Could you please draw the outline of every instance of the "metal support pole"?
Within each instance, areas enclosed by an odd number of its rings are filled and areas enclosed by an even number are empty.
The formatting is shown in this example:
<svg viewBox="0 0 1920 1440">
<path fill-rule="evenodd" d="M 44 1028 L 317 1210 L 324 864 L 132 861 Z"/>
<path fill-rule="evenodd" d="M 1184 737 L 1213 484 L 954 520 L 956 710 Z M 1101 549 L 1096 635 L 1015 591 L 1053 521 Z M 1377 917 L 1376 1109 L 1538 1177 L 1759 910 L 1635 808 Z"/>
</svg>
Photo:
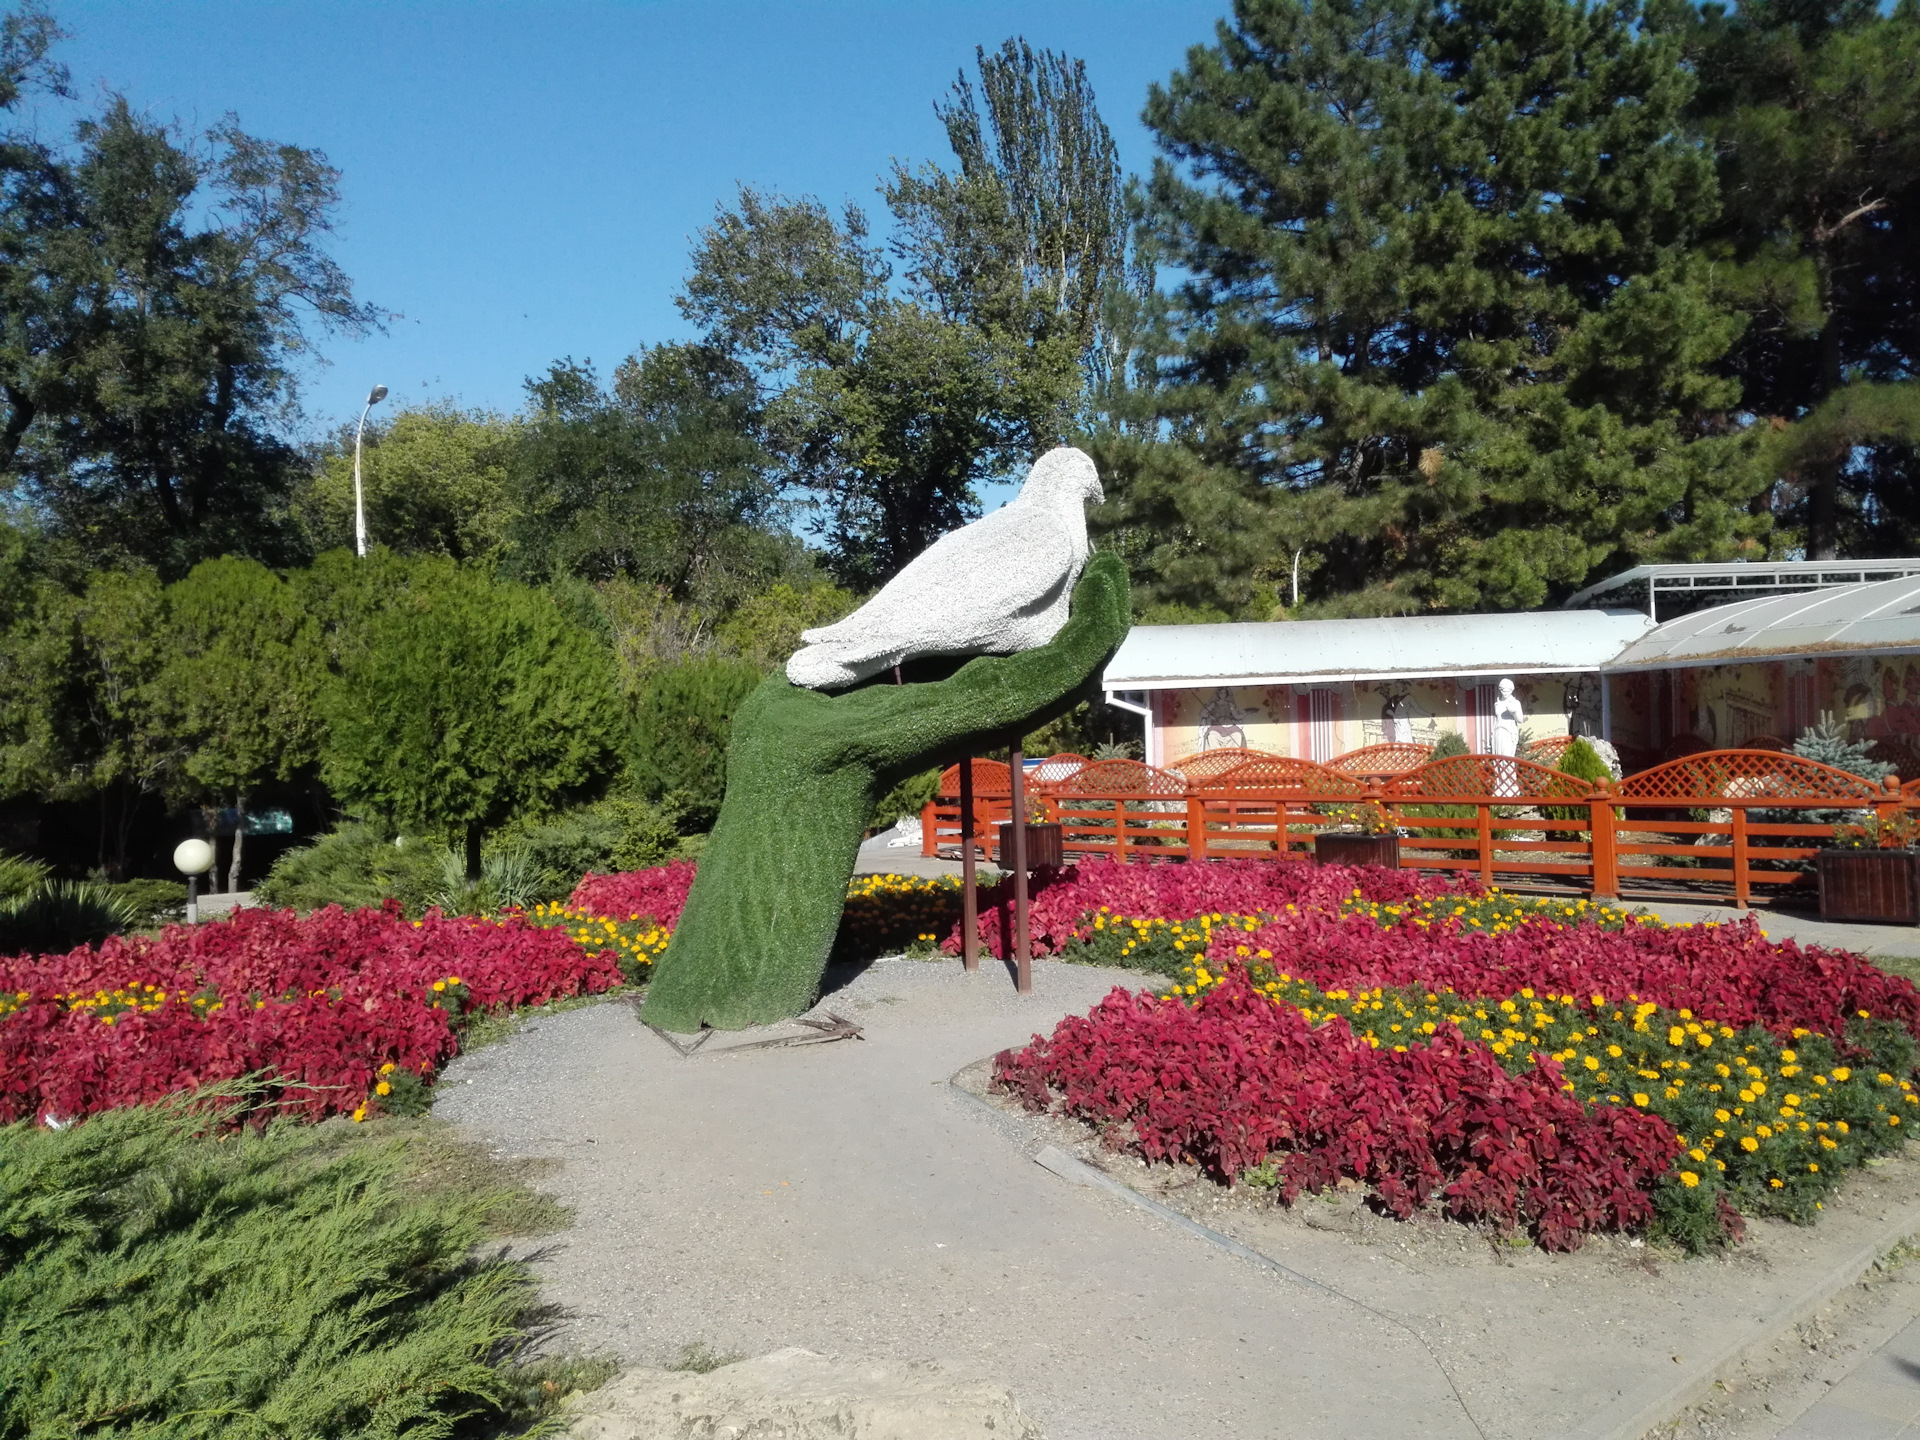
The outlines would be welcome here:
<svg viewBox="0 0 1920 1440">
<path fill-rule="evenodd" d="M 1024 737 L 1016 735 L 1010 739 L 1009 757 L 1012 821 L 1012 864 L 1014 880 L 1016 989 L 1020 995 L 1032 993 L 1032 963 L 1029 930 L 1026 820 L 1022 746 Z"/>
<path fill-rule="evenodd" d="M 188 876 L 187 880 L 188 894 L 185 913 L 185 920 L 187 924 L 198 924 L 198 874 Z"/>
<path fill-rule="evenodd" d="M 979 969 L 973 790 L 972 756 L 962 758 L 960 769 L 960 814 L 962 881 L 962 953 L 964 970 L 971 974 Z"/>
</svg>

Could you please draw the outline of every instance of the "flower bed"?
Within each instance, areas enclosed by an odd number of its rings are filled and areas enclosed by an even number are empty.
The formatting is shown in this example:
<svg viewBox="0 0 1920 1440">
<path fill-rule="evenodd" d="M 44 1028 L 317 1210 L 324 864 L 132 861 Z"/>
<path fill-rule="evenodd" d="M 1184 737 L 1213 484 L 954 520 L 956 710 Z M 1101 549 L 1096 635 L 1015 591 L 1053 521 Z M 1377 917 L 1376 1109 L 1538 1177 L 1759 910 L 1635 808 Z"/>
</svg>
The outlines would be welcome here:
<svg viewBox="0 0 1920 1440">
<path fill-rule="evenodd" d="M 409 1101 L 456 1049 L 456 1022 L 465 1009 L 508 1009 L 611 988 L 622 980 L 612 952 L 578 943 L 569 932 L 511 918 L 498 921 L 429 917 L 411 923 L 393 906 L 347 912 L 332 907 L 303 918 L 290 911 L 243 909 L 216 923 L 169 926 L 155 937 L 111 938 L 97 950 L 83 947 L 65 955 L 0 959 L 0 1121 L 48 1117 L 60 1121 L 259 1072 L 270 1072 L 280 1108 L 313 1119 Z"/>
<path fill-rule="evenodd" d="M 1037 872 L 1030 887 L 1029 924 L 1034 954 L 1055 954 L 1091 933 L 1094 917 L 1099 914 L 1179 922 L 1217 913 L 1278 914 L 1291 907 L 1335 910 L 1358 889 L 1368 901 L 1405 902 L 1426 894 L 1479 895 L 1477 884 L 1459 888 L 1409 870 L 1363 869 L 1247 860 L 1214 862 L 1204 865 L 1126 865 L 1094 859 L 1061 869 Z M 1012 884 L 1004 881 L 980 890 L 978 932 L 982 945 L 998 958 L 1012 954 Z M 955 923 L 942 948 L 958 954 L 962 938 Z"/>
<path fill-rule="evenodd" d="M 1525 1227 L 1550 1248 L 1571 1248 L 1593 1229 L 1647 1226 L 1695 1249 L 1738 1232 L 1740 1211 L 1810 1220 L 1843 1171 L 1900 1144 L 1920 1109 L 1913 1085 L 1920 991 L 1846 953 L 1767 942 L 1752 919 L 1726 926 L 1671 926 L 1580 901 L 1521 900 L 1495 892 L 1368 894 L 1385 877 L 1343 874 L 1340 892 L 1310 884 L 1261 914 L 1228 908 L 1183 916 L 1097 906 L 1055 929 L 1070 957 L 1174 972 L 1175 986 L 1164 996 L 1114 994 L 1088 1017 L 1069 1017 L 1047 1038 L 996 1058 L 996 1082 L 1035 1109 L 1054 1105 L 1122 1136 L 1148 1159 L 1190 1158 L 1229 1184 L 1249 1171 L 1274 1179 L 1285 1199 L 1353 1177 L 1398 1216 L 1436 1199 L 1451 1215 Z M 1186 910 L 1190 897 L 1177 889 L 1168 910 Z"/>
</svg>

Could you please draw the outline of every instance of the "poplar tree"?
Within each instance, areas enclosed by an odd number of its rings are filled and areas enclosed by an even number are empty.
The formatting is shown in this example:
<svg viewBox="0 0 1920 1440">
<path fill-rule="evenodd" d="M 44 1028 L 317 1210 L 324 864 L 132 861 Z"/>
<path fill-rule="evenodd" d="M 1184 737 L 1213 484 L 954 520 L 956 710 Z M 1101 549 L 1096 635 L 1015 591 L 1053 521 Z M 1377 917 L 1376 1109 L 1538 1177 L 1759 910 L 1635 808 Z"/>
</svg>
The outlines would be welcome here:
<svg viewBox="0 0 1920 1440">
<path fill-rule="evenodd" d="M 1239 0 L 1232 19 L 1147 101 L 1146 118 L 1164 148 L 1149 189 L 1155 242 L 1178 273 L 1140 404 L 1189 457 L 1171 467 L 1142 431 L 1104 443 L 1117 541 L 1152 548 L 1155 512 L 1175 512 L 1205 548 L 1211 519 L 1252 513 L 1213 587 L 1228 608 L 1252 615 L 1291 601 L 1290 564 L 1300 551 L 1304 607 L 1323 614 L 1538 606 L 1627 563 L 1736 554 L 1766 530 L 1747 503 L 1762 484 L 1753 441 L 1733 420 L 1740 387 L 1711 369 L 1740 333 L 1741 319 L 1714 300 L 1691 243 L 1718 206 L 1711 157 L 1681 129 L 1691 86 L 1675 41 L 1643 29 L 1636 5 L 1553 0 Z M 1147 591 L 1199 603 L 1150 573 Z"/>
</svg>

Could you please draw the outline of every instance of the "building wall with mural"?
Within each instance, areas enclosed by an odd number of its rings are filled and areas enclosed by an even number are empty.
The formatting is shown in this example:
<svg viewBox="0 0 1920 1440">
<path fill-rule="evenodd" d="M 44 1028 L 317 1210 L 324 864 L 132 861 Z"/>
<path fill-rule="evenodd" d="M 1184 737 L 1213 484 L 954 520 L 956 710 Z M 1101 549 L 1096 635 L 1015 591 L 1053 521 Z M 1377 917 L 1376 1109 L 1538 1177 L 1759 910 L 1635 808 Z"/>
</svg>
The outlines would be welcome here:
<svg viewBox="0 0 1920 1440">
<path fill-rule="evenodd" d="M 1244 747 L 1292 757 L 1324 761 L 1363 747 L 1401 739 L 1434 745 L 1448 731 L 1461 733 L 1476 754 L 1491 749 L 1491 709 L 1500 675 L 1265 686 L 1214 686 L 1155 691 L 1148 762 L 1165 766 L 1211 750 Z M 1523 733 L 1532 741 L 1567 734 L 1571 725 L 1597 734 L 1599 726 L 1598 686 L 1595 677 L 1571 675 L 1514 676 L 1516 695 L 1528 717 Z"/>
<path fill-rule="evenodd" d="M 1683 668 L 1616 675 L 1610 679 L 1613 738 L 1626 750 L 1647 758 L 1690 747 L 1731 748 L 1754 744 L 1787 744 L 1827 712 L 1843 722 L 1853 738 L 1881 743 L 1893 763 L 1902 764 L 1901 751 L 1914 756 L 1902 766 L 1902 774 L 1920 774 L 1920 655 L 1862 654 Z"/>
</svg>

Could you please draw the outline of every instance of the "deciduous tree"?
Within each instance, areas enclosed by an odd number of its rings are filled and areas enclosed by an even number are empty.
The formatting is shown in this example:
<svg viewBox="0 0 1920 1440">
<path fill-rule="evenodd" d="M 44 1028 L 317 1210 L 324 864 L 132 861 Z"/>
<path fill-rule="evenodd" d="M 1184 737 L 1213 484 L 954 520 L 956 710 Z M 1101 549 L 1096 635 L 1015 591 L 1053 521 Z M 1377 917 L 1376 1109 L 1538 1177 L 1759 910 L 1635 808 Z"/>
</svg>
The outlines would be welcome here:
<svg viewBox="0 0 1920 1440">
<path fill-rule="evenodd" d="M 323 778 L 338 797 L 416 833 L 442 831 L 464 836 L 467 880 L 479 882 L 483 837 L 512 818 L 543 815 L 606 776 L 622 730 L 607 649 L 539 591 L 460 570 L 403 595 L 367 623 L 365 644 L 343 655 L 340 675 L 323 695 Z"/>
</svg>

